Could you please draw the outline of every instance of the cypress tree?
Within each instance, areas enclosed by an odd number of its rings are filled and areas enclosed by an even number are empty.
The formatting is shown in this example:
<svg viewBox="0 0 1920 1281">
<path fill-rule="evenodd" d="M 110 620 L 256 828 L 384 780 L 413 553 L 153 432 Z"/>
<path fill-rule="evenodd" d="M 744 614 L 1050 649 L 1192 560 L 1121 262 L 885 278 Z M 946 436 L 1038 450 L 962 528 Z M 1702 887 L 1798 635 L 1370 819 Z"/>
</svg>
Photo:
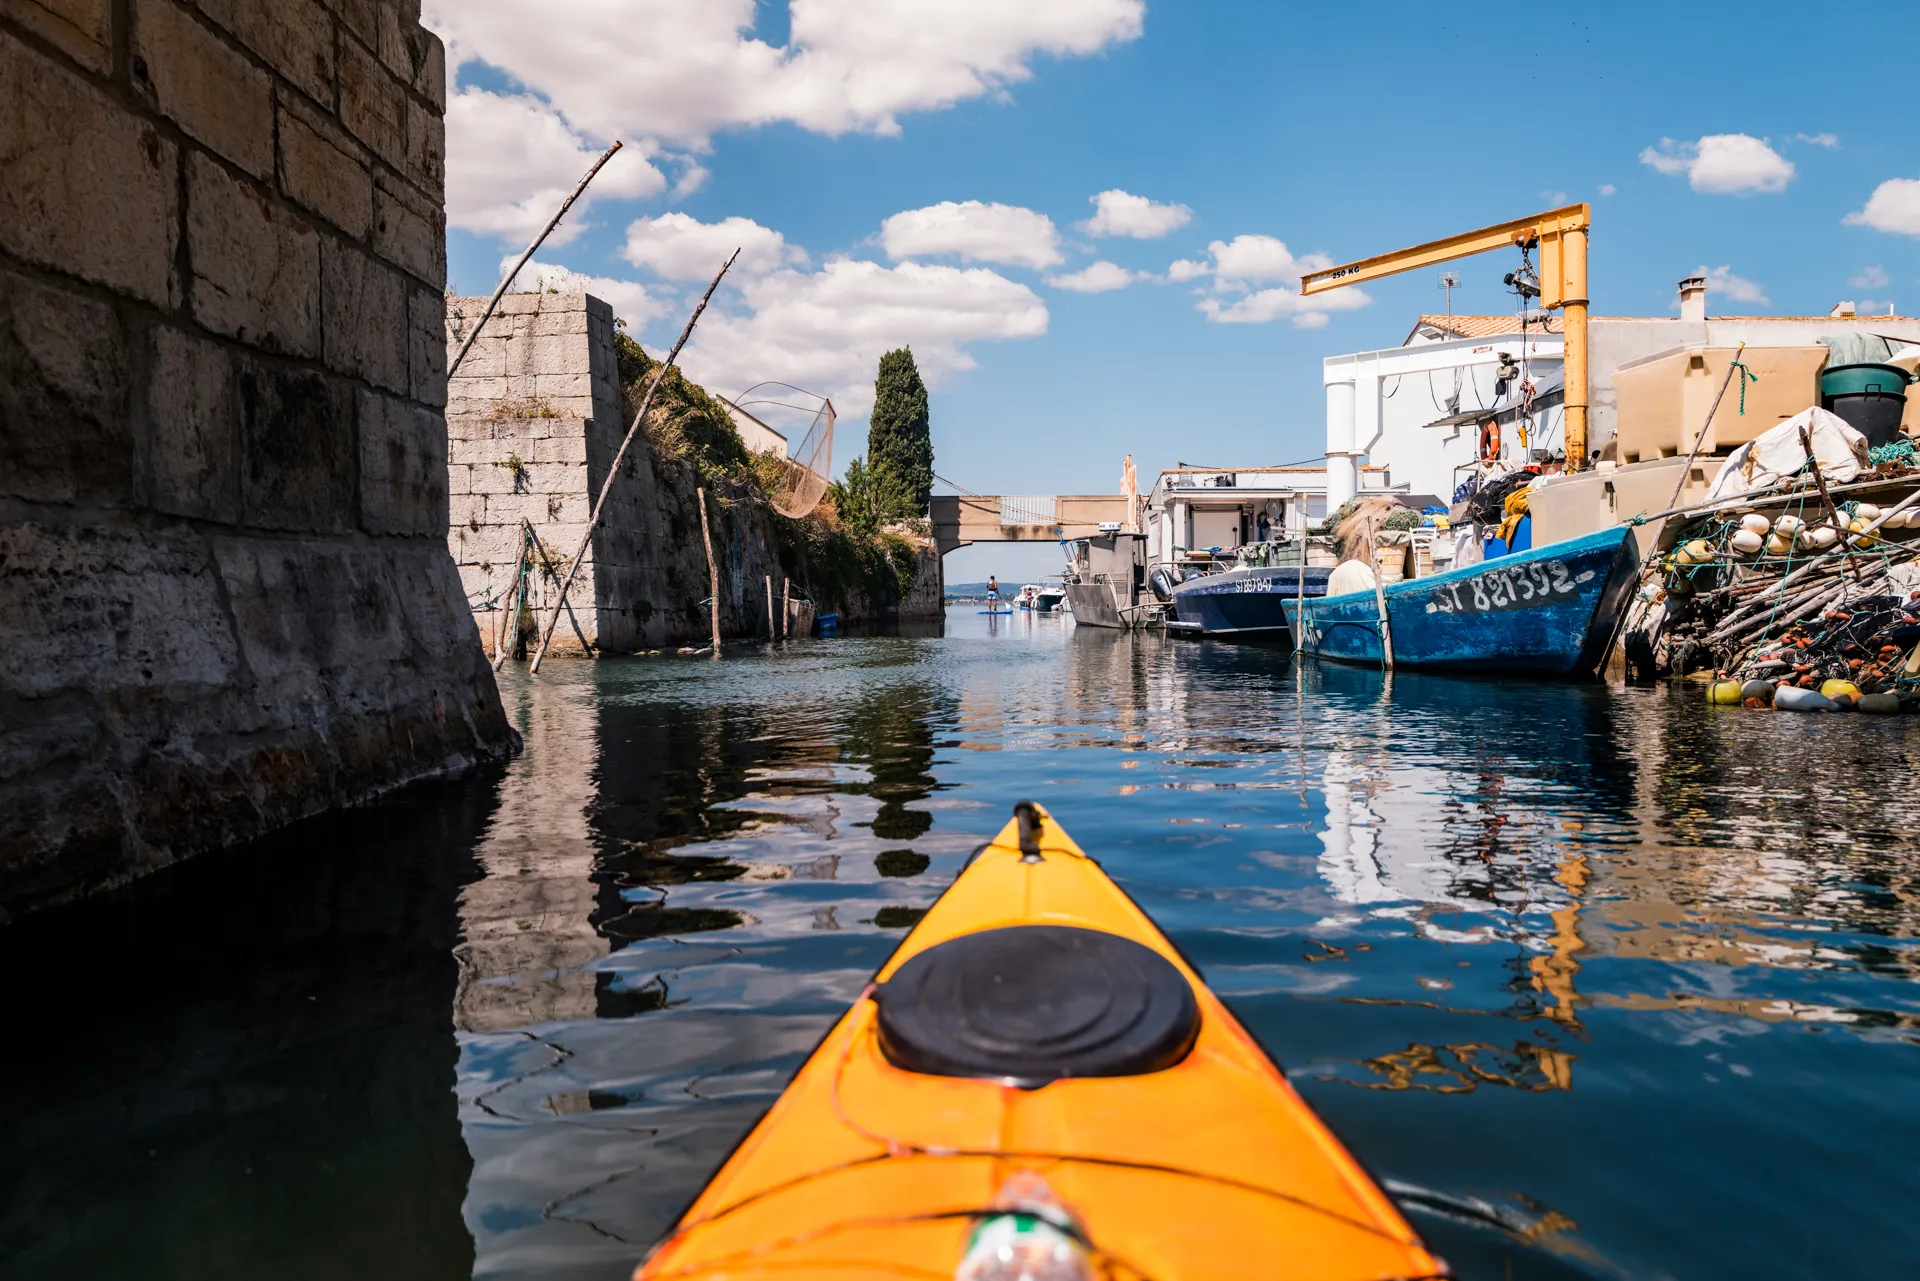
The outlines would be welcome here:
<svg viewBox="0 0 1920 1281">
<path fill-rule="evenodd" d="M 887 520 L 924 516 L 928 511 L 933 478 L 928 393 L 908 347 L 884 353 L 879 362 L 870 426 L 867 460 L 878 492 L 885 496 Z"/>
</svg>

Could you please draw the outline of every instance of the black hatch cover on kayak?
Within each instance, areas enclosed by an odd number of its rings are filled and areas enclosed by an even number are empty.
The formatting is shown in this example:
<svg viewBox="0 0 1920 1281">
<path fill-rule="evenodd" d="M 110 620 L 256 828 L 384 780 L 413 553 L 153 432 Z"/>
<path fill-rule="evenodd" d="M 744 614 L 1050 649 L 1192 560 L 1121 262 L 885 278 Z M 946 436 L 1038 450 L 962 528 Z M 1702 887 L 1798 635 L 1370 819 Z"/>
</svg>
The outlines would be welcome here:
<svg viewBox="0 0 1920 1281">
<path fill-rule="evenodd" d="M 1154 950 L 1119 935 L 1084 928 L 1040 925 L 991 929 L 945 941 L 914 956 L 874 992 L 882 1050 L 896 1067 L 929 1075 L 1005 1079 L 1031 1089 L 1060 1078 L 1132 1075 L 1162 1070 L 1184 1059 L 1199 1032 L 1199 1009 L 1189 983 L 1175 966 Z"/>
</svg>

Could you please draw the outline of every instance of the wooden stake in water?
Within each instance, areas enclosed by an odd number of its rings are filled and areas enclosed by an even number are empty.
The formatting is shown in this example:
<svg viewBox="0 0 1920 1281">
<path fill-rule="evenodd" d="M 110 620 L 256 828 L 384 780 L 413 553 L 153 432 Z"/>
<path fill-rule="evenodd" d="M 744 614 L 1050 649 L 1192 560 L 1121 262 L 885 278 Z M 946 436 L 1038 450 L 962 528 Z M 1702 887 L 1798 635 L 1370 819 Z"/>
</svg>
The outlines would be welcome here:
<svg viewBox="0 0 1920 1281">
<path fill-rule="evenodd" d="M 719 582 L 716 564 L 713 553 L 704 488 L 698 488 L 696 492 L 710 581 L 710 595 L 709 599 L 711 626 L 712 658 L 719 659 L 721 645 L 720 606 L 718 598 Z"/>
<path fill-rule="evenodd" d="M 783 578 L 783 588 L 781 600 L 781 638 L 784 642 L 789 637 L 791 616 L 790 605 L 790 578 Z"/>
<path fill-rule="evenodd" d="M 510 627 L 517 640 L 520 608 L 521 585 L 528 566 L 527 550 L 523 533 L 523 543 L 506 596 L 502 600 L 502 615 L 496 637 L 496 649 L 492 664 L 493 671 L 498 672 L 506 660 L 509 650 L 507 643 Z"/>
<path fill-rule="evenodd" d="M 538 557 L 550 581 L 558 582 L 559 575 L 530 522 L 523 519 L 523 526 L 527 542 L 533 553 Z M 585 655 L 592 655 L 595 647 L 585 636 L 574 610 L 569 603 L 566 607 L 567 616 Z"/>
<path fill-rule="evenodd" d="M 550 221 L 534 240 L 500 283 L 448 368 L 447 376 L 450 380 L 461 365 L 487 320 L 491 317 L 500 300 L 520 271 L 549 236 L 601 169 L 624 145 L 617 139 L 593 164 Z"/>
<path fill-rule="evenodd" d="M 1303 656 L 1302 642 L 1305 632 L 1304 581 L 1310 545 L 1310 538 L 1305 532 L 1303 527 L 1297 571 L 1297 580 L 1296 609 L 1293 640 L 1296 660 Z"/>
<path fill-rule="evenodd" d="M 771 587 L 771 576 L 767 575 L 764 580 L 766 597 L 766 604 L 769 627 L 769 641 L 778 639 L 774 614 L 774 600 Z"/>
<path fill-rule="evenodd" d="M 530 674 L 537 674 L 548 648 L 569 590 L 586 553 L 615 478 L 667 371 L 674 363 L 719 284 L 741 253 L 737 247 L 709 286 L 665 360 L 658 366 L 629 428 L 609 467 L 577 550 L 559 586 L 554 608 L 544 629 L 539 649 L 530 668 Z"/>
<path fill-rule="evenodd" d="M 1390 621 L 1384 594 L 1383 575 L 1376 546 L 1369 540 L 1369 551 L 1372 564 L 1375 591 L 1383 651 L 1383 671 L 1392 672 L 1394 665 Z"/>
</svg>

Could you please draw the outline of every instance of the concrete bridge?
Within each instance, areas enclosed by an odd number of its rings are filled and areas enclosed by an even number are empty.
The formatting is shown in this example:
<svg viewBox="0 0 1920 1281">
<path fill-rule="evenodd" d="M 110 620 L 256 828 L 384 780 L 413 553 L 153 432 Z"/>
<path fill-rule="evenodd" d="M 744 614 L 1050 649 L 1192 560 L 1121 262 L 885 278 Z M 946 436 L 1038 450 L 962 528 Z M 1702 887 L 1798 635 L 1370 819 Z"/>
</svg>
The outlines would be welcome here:
<svg viewBox="0 0 1920 1281">
<path fill-rule="evenodd" d="M 1123 495 L 1004 496 L 1003 495 L 934 495 L 929 506 L 934 538 L 941 555 L 974 542 L 1050 542 L 1094 536 L 1102 523 L 1125 525 L 1129 519 L 1128 499 Z"/>
</svg>

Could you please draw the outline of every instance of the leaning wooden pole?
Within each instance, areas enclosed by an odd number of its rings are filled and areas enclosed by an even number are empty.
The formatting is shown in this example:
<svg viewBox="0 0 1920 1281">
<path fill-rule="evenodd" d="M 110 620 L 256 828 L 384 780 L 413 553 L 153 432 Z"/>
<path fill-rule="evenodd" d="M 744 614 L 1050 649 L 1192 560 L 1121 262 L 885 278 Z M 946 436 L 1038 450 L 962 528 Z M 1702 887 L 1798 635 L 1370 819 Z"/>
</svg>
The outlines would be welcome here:
<svg viewBox="0 0 1920 1281">
<path fill-rule="evenodd" d="M 710 609 L 712 658 L 720 657 L 721 637 L 718 570 L 713 551 L 704 488 L 697 488 L 696 493 L 700 514 L 701 526 L 709 574 L 710 590 L 709 604 Z"/>
<path fill-rule="evenodd" d="M 533 553 L 537 555 L 548 579 L 557 583 L 559 579 L 559 573 L 546 553 L 544 546 L 530 522 L 523 519 L 525 536 Z M 591 656 L 596 648 L 586 637 L 574 611 L 569 604 L 566 608 L 567 617 L 580 643 L 584 654 Z"/>
<path fill-rule="evenodd" d="M 500 283 L 448 368 L 447 375 L 450 380 L 462 363 L 483 327 L 518 274 L 556 227 L 601 169 L 624 145 L 617 139 L 596 161 L 562 204 L 554 216 L 529 246 L 514 266 Z"/>
<path fill-rule="evenodd" d="M 558 587 L 554 606 L 543 632 L 540 646 L 530 667 L 530 673 L 537 674 L 548 648 L 571 586 L 586 553 L 615 478 L 666 373 L 673 365 L 718 286 L 741 252 L 737 247 L 709 286 L 670 352 L 657 368 L 626 434 L 608 469 L 576 552 Z"/>
<path fill-rule="evenodd" d="M 1389 612 L 1384 594 L 1383 578 L 1378 546 L 1370 540 L 1369 551 L 1373 576 L 1383 653 L 1383 670 L 1390 672 L 1394 669 L 1394 660 Z"/>
<path fill-rule="evenodd" d="M 502 603 L 502 614 L 496 637 L 496 647 L 492 665 L 493 670 L 497 672 L 502 668 L 510 651 L 506 642 L 511 628 L 517 640 L 518 619 L 520 608 L 521 585 L 528 567 L 528 552 L 523 535 L 523 542 L 512 579 Z"/>
<path fill-rule="evenodd" d="M 769 641 L 776 641 L 778 637 L 775 621 L 774 606 L 774 599 L 772 591 L 771 576 L 767 575 L 764 580 L 766 597 L 766 604 L 769 627 Z"/>
<path fill-rule="evenodd" d="M 1740 362 L 1746 344 L 1742 340 L 1730 362 L 1727 373 L 1696 436 L 1679 476 L 1669 503 L 1670 507 L 1678 503 L 1691 472 L 1692 465 L 1697 457 L 1733 377 L 1745 368 Z"/>
</svg>

